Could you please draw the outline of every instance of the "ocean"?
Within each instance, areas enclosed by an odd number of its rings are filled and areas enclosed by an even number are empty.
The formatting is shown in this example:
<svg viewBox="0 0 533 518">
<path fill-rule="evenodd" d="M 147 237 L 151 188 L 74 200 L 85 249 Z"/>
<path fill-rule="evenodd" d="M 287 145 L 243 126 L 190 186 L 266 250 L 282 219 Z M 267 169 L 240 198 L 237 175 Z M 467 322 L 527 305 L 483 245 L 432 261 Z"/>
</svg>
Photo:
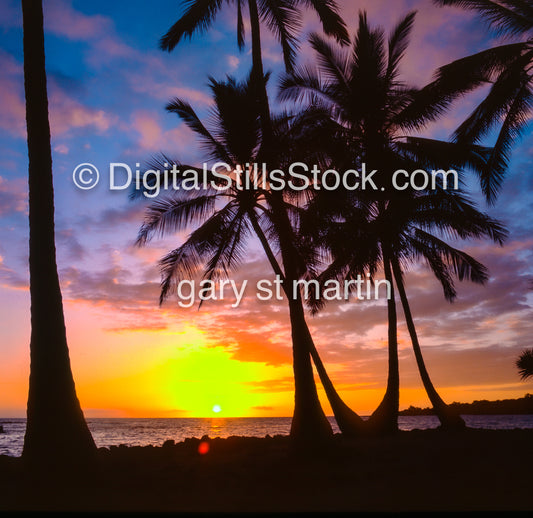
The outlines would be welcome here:
<svg viewBox="0 0 533 518">
<path fill-rule="evenodd" d="M 131 446 L 138 445 L 151 445 L 159 446 L 169 439 L 179 442 L 191 437 L 200 438 L 205 435 L 211 437 L 248 436 L 259 437 L 279 435 L 287 435 L 290 430 L 291 418 L 228 418 L 219 417 L 215 418 L 91 418 L 86 420 L 98 447 L 106 447 L 123 444 Z M 463 415 L 467 426 L 475 428 L 498 429 L 533 428 L 533 415 Z M 26 419 L 22 418 L 0 418 L 0 424 L 6 433 L 0 433 L 0 455 L 20 456 L 22 450 Z M 399 416 L 399 426 L 401 430 L 425 429 L 436 428 L 439 423 L 435 416 Z M 330 421 L 335 432 L 339 431 L 332 417 Z"/>
</svg>

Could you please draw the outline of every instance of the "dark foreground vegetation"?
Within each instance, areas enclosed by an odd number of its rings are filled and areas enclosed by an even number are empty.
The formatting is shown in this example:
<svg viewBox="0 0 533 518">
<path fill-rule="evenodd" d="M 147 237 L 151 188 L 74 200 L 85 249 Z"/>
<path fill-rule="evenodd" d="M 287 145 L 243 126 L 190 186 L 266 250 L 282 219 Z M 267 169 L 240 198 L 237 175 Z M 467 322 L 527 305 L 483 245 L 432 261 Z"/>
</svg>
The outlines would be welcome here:
<svg viewBox="0 0 533 518">
<path fill-rule="evenodd" d="M 508 399 L 492 401 L 484 400 L 477 400 L 471 403 L 464 403 L 454 402 L 448 405 L 451 408 L 458 414 L 467 415 L 516 415 L 533 414 L 533 394 L 526 394 L 524 397 L 516 399 Z M 431 415 L 435 414 L 434 408 L 422 408 L 411 406 L 409 408 L 399 412 L 399 415 L 408 416 Z"/>
<path fill-rule="evenodd" d="M 210 450 L 202 455 L 198 452 L 201 439 L 190 439 L 178 444 L 168 441 L 164 446 L 99 448 L 98 467 L 94 473 L 76 477 L 71 471 L 64 479 L 34 473 L 26 477 L 20 458 L 0 456 L 0 510 L 99 511 L 348 511 L 357 510 L 400 511 L 433 510 L 445 511 L 468 510 L 531 510 L 533 502 L 531 498 L 533 454 L 533 430 L 467 430 L 455 433 L 433 430 L 400 432 L 388 438 L 368 437 L 350 440 L 337 435 L 330 441 L 313 449 L 293 449 L 290 437 L 245 438 L 241 437 L 207 440 Z"/>
</svg>

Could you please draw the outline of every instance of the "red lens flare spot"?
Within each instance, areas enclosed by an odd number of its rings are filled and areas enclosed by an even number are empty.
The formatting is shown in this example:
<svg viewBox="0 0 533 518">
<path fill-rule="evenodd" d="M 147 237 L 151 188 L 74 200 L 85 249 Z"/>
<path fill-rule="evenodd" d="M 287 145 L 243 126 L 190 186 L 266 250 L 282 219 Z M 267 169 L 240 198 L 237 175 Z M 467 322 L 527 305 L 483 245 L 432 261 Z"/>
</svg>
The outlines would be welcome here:
<svg viewBox="0 0 533 518">
<path fill-rule="evenodd" d="M 199 444 L 198 449 L 198 451 L 200 455 L 204 455 L 208 453 L 209 451 L 209 443 L 205 441 L 203 441 Z"/>
</svg>

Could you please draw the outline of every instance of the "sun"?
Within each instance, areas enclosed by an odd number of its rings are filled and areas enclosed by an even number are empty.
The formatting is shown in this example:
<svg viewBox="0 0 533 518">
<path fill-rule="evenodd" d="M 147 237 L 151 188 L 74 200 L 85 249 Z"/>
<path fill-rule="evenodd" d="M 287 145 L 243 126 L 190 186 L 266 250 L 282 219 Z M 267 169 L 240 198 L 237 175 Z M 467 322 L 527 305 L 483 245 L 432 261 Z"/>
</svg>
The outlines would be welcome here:
<svg viewBox="0 0 533 518">
<path fill-rule="evenodd" d="M 212 407 L 212 411 L 217 414 L 221 412 L 222 410 L 221 406 L 217 404 L 216 404 Z"/>
</svg>

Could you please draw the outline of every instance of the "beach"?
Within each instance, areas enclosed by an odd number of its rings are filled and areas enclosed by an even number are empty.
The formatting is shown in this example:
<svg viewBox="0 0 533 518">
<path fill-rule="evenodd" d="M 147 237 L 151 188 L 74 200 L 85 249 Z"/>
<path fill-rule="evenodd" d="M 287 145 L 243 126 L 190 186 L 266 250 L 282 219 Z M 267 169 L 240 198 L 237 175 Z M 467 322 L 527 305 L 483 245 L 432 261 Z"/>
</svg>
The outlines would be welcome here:
<svg viewBox="0 0 533 518">
<path fill-rule="evenodd" d="M 99 448 L 98 465 L 94 474 L 69 475 L 60 480 L 34 474 L 25 476 L 20 458 L 0 456 L 0 511 L 154 511 L 193 512 L 398 511 L 525 511 L 532 509 L 531 489 L 533 481 L 533 430 L 469 430 L 451 433 L 434 430 L 418 430 L 397 433 L 393 436 L 347 439 L 337 435 L 327 443 L 298 448 L 285 436 L 260 438 L 244 437 L 188 439 L 179 443 L 169 441 L 162 446 Z"/>
</svg>

